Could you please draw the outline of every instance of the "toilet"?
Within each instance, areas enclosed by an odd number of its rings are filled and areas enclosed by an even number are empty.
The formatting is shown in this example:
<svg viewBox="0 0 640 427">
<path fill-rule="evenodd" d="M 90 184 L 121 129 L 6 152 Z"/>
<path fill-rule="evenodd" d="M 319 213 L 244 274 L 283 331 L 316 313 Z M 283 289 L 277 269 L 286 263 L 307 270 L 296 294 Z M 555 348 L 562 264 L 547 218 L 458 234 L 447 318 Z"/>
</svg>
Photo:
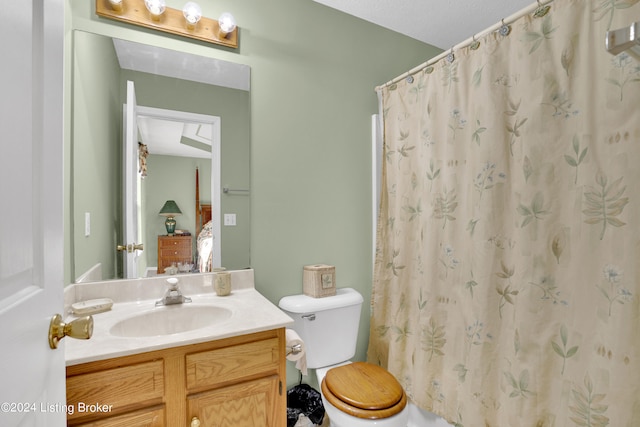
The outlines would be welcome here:
<svg viewBox="0 0 640 427">
<path fill-rule="evenodd" d="M 324 406 L 332 427 L 406 427 L 408 423 L 407 396 L 398 381 L 387 371 L 379 366 L 364 362 L 350 362 L 355 353 L 363 296 L 355 290 L 350 288 L 336 289 L 336 295 L 319 298 L 315 298 L 304 295 L 294 295 L 283 297 L 278 304 L 281 309 L 294 319 L 294 329 L 304 342 L 306 354 L 307 367 L 316 370 L 317 379 L 321 387 L 321 393 Z"/>
</svg>

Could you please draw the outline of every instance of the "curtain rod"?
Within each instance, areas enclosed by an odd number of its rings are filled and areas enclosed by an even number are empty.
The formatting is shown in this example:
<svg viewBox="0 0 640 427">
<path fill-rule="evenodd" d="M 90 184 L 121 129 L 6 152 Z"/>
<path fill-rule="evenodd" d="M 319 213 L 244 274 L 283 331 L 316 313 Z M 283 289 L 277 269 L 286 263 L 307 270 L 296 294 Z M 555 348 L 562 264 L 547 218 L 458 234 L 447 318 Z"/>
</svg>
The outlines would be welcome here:
<svg viewBox="0 0 640 427">
<path fill-rule="evenodd" d="M 416 73 L 446 57 L 455 50 L 457 50 L 475 43 L 477 39 L 497 30 L 506 25 L 510 25 L 523 16 L 542 8 L 553 2 L 553 0 L 551 0 L 544 2 L 537 0 L 537 2 L 526 7 L 504 19 L 490 27 L 468 38 L 462 42 L 421 64 L 382 85 L 376 87 L 374 91 L 378 91 L 387 86 L 394 84 L 411 75 Z"/>
</svg>

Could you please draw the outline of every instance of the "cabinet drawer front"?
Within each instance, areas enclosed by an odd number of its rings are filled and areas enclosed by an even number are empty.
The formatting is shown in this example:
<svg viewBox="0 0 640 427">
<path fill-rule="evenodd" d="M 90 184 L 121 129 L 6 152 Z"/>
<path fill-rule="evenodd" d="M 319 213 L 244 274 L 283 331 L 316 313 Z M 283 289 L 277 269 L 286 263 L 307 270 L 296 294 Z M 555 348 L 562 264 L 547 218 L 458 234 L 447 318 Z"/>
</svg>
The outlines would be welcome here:
<svg viewBox="0 0 640 427">
<path fill-rule="evenodd" d="M 160 248 L 164 249 L 173 248 L 187 248 L 191 247 L 191 240 L 189 235 L 185 238 L 171 239 L 159 239 L 159 244 Z"/>
<path fill-rule="evenodd" d="M 227 382 L 258 375 L 276 373 L 278 369 L 279 353 L 279 342 L 277 338 L 263 340 L 186 355 L 186 369 L 187 389 L 191 391 L 199 388 L 215 386 Z"/>
<path fill-rule="evenodd" d="M 178 247 L 174 248 L 164 248 L 160 249 L 160 253 L 162 257 L 185 257 L 190 258 L 191 254 L 191 252 L 190 247 L 186 248 L 181 248 Z"/>
<path fill-rule="evenodd" d="M 78 418 L 94 414 L 80 411 L 85 405 L 94 404 L 107 405 L 106 413 L 114 414 L 135 406 L 140 403 L 156 400 L 161 403 L 164 392 L 164 372 L 162 359 L 138 364 L 67 377 L 67 405 L 73 405 L 74 414 L 69 414 L 68 419 Z"/>
<path fill-rule="evenodd" d="M 109 418 L 87 423 L 79 424 L 78 427 L 149 427 L 165 427 L 165 418 L 164 409 L 157 409 L 153 410 L 146 410 L 118 416 L 110 417 Z"/>
</svg>

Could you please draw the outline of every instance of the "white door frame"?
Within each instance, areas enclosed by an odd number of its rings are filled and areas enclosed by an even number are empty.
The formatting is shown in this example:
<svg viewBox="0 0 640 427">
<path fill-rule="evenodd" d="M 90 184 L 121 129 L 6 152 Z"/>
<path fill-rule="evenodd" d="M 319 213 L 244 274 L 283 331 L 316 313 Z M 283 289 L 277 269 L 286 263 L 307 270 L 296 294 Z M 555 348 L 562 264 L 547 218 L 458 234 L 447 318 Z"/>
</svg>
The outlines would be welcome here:
<svg viewBox="0 0 640 427">
<path fill-rule="evenodd" d="M 212 129 L 211 142 L 212 140 L 211 155 L 211 191 L 212 217 L 213 221 L 212 226 L 213 244 L 212 267 L 221 267 L 221 210 L 220 206 L 221 192 L 221 118 L 216 116 L 150 107 L 142 106 L 137 106 L 137 115 L 164 120 L 172 120 L 180 122 L 198 123 L 211 125 Z"/>
</svg>

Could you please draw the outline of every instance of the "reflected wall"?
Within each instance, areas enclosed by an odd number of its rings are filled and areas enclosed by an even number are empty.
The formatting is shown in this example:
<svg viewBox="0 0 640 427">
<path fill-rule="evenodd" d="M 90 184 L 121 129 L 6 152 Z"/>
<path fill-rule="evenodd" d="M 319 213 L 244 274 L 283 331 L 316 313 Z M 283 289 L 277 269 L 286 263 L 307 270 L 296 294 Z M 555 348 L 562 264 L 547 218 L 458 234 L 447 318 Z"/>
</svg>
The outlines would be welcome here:
<svg viewBox="0 0 640 427">
<path fill-rule="evenodd" d="M 128 243 L 122 241 L 122 110 L 126 94 L 126 80 L 135 81 L 137 105 L 218 116 L 221 118 L 221 180 L 219 184 L 239 188 L 250 188 L 250 92 L 128 70 L 120 69 L 111 38 L 81 31 L 74 31 L 74 61 L 71 178 L 71 209 L 73 214 L 71 270 L 74 278 L 101 262 L 103 279 L 119 278 L 122 274 L 122 255 L 115 250 L 117 245 Z M 157 236 L 166 233 L 163 218 L 157 215 L 165 200 L 175 199 L 184 214 L 177 218 L 179 228 L 195 233 L 195 167 L 201 167 L 201 202 L 211 202 L 210 159 L 166 159 L 151 152 L 148 158 L 148 177 L 143 181 L 142 195 L 143 243 L 145 247 L 141 264 L 151 267 L 157 266 Z M 250 267 L 250 194 L 221 194 L 221 213 L 237 213 L 237 227 L 222 227 L 222 266 L 235 269 Z M 90 228 L 85 227 L 87 213 L 90 219 Z"/>
</svg>

